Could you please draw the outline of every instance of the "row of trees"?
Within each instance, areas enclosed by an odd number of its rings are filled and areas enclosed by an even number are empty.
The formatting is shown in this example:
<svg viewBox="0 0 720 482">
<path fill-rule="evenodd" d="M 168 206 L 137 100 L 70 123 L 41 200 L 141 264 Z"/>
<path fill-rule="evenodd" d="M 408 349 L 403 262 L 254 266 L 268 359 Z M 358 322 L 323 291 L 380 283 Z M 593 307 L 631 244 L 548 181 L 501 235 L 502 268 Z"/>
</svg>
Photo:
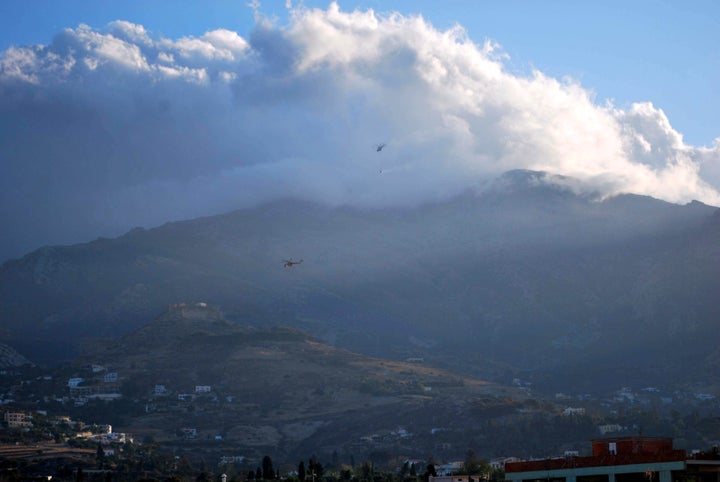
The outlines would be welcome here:
<svg viewBox="0 0 720 482">
<path fill-rule="evenodd" d="M 273 480 L 280 479 L 280 473 L 274 469 L 272 460 L 269 455 L 265 455 L 262 460 L 262 467 L 258 467 L 255 471 L 249 471 L 247 474 L 246 479 L 250 481 L 254 480 L 261 481 L 261 480 L 268 481 Z"/>
<path fill-rule="evenodd" d="M 430 476 L 437 476 L 435 465 L 432 461 L 423 467 L 418 467 L 417 464 L 406 461 L 397 472 L 377 471 L 371 462 L 365 462 L 357 467 L 341 465 L 335 470 L 328 473 L 314 455 L 309 459 L 307 465 L 304 460 L 299 462 L 296 472 L 282 477 L 285 480 L 304 482 L 320 482 L 364 481 L 383 482 L 427 482 Z M 504 474 L 500 471 L 491 467 L 487 461 L 477 458 L 473 450 L 468 450 L 462 467 L 456 474 L 461 475 L 478 475 L 477 480 L 494 481 L 504 480 Z M 247 473 L 245 479 L 249 481 L 273 481 L 281 478 L 280 472 L 274 469 L 272 459 L 267 455 L 262 458 L 262 466 L 253 471 Z"/>
<path fill-rule="evenodd" d="M 316 457 L 314 456 L 309 459 L 307 470 L 304 461 L 301 461 L 298 466 L 297 473 L 292 475 L 302 482 L 308 480 L 314 482 L 321 479 L 324 474 L 324 467 L 318 462 Z M 274 469 L 272 460 L 270 456 L 265 455 L 262 460 L 262 466 L 253 471 L 247 472 L 246 480 L 254 480 L 258 481 L 262 480 L 267 481 L 281 479 L 280 473 Z"/>
<path fill-rule="evenodd" d="M 378 470 L 372 462 L 367 461 L 354 467 L 340 464 L 331 470 L 327 469 L 313 456 L 307 461 L 301 461 L 292 473 L 280 475 L 269 456 L 263 457 L 261 466 L 249 472 L 235 472 L 232 465 L 220 468 L 201 467 L 194 469 L 184 457 L 176 457 L 159 450 L 151 442 L 138 447 L 126 446 L 122 458 L 108 457 L 103 453 L 101 446 L 96 445 L 95 464 L 87 459 L 79 460 L 59 459 L 53 463 L 49 460 L 23 461 L 8 465 L 0 462 L 0 480 L 24 480 L 43 474 L 50 474 L 55 479 L 68 482 L 128 482 L 132 481 L 201 482 L 219 481 L 221 474 L 225 473 L 227 482 L 272 482 L 280 480 L 287 482 L 427 482 L 429 477 L 437 475 L 434 463 L 416 464 L 407 462 L 394 471 Z M 492 471 L 487 462 L 480 460 L 470 451 L 460 472 L 479 476 L 474 479 L 478 482 L 502 481 L 503 477 L 501 472 Z"/>
</svg>

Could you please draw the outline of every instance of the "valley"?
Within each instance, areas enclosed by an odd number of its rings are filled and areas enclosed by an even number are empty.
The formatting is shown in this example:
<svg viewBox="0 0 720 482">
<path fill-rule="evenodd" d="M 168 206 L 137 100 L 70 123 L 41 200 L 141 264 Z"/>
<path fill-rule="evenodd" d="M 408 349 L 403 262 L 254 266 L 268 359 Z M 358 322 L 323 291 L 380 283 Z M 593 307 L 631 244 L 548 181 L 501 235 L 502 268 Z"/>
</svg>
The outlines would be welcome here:
<svg viewBox="0 0 720 482">
<path fill-rule="evenodd" d="M 716 208 L 697 203 L 681 206 L 635 195 L 597 200 L 543 181 L 545 173 L 511 172 L 490 187 L 449 200 L 401 209 L 328 208 L 305 202 L 276 202 L 219 216 L 183 221 L 78 245 L 45 247 L 0 267 L 0 310 L 3 348 L 2 401 L 8 413 L 68 416 L 95 426 L 107 426 L 183 458 L 192 466 L 231 457 L 247 469 L 267 455 L 288 465 L 312 455 L 346 464 L 353 460 L 393 467 L 401 458 L 459 460 L 470 449 L 483 458 L 545 456 L 572 450 L 598 435 L 672 435 L 683 449 L 701 448 L 716 443 L 719 387 L 716 336 L 720 219 Z M 7 427 L 8 442 L 18 434 Z"/>
</svg>

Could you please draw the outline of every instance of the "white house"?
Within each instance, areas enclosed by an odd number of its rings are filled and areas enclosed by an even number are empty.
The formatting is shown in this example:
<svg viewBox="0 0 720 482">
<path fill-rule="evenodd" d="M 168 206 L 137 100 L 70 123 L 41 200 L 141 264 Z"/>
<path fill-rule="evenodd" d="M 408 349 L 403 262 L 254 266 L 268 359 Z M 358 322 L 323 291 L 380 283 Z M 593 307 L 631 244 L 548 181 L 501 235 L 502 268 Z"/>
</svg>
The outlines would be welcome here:
<svg viewBox="0 0 720 482">
<path fill-rule="evenodd" d="M 69 388 L 77 388 L 80 384 L 81 383 L 85 381 L 84 378 L 79 377 L 69 378 L 67 386 L 68 385 Z"/>
<path fill-rule="evenodd" d="M 608 433 L 619 432 L 623 430 L 622 426 L 618 424 L 606 424 L 598 426 L 598 428 L 599 432 L 603 435 L 604 435 Z"/>
<path fill-rule="evenodd" d="M 118 373 L 116 372 L 109 372 L 104 375 L 103 380 L 106 383 L 110 383 L 117 382 L 118 380 Z"/>
</svg>

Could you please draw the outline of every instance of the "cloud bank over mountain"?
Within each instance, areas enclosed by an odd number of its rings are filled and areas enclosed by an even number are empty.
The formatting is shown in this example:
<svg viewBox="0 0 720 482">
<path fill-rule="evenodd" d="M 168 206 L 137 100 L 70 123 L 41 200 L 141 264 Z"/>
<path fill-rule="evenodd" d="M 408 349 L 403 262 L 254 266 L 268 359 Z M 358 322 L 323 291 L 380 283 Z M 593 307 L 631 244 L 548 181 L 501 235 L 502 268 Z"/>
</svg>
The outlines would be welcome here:
<svg viewBox="0 0 720 482">
<path fill-rule="evenodd" d="M 260 15 L 249 39 L 229 30 L 215 30 L 198 37 L 171 39 L 155 36 L 142 26 L 119 20 L 99 30 L 84 25 L 64 30 L 47 46 L 13 47 L 0 54 L 0 217 L 15 229 L 0 242 L 0 253 L 16 256 L 41 244 L 70 242 L 119 233 L 135 225 L 154 225 L 172 220 L 216 213 L 291 195 L 334 205 L 378 206 L 412 204 L 446 197 L 482 184 L 486 179 L 513 168 L 544 170 L 582 181 L 572 189 L 595 191 L 607 196 L 630 191 L 680 203 L 695 199 L 720 206 L 720 139 L 711 146 L 688 146 L 659 107 L 640 102 L 625 108 L 595 102 L 594 93 L 572 80 L 551 78 L 538 71 L 525 75 L 510 72 L 502 48 L 490 41 L 477 45 L 459 26 L 440 32 L 420 16 L 378 15 L 373 10 L 345 12 L 333 3 L 326 10 L 294 8 L 288 25 L 277 25 Z M 388 146 L 378 153 L 373 146 L 382 142 Z"/>
</svg>

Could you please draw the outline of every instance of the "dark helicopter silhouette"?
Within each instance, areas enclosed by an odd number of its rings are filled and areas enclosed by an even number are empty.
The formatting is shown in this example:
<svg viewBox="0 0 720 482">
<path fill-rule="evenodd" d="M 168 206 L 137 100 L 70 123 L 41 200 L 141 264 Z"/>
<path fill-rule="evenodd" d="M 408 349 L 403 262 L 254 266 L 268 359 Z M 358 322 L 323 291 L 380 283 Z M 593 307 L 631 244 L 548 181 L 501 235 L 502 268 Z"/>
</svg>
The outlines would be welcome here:
<svg viewBox="0 0 720 482">
<path fill-rule="evenodd" d="M 291 257 L 290 259 L 284 260 L 283 261 L 284 264 L 283 265 L 284 268 L 291 268 L 295 265 L 298 265 L 302 263 L 303 262 L 303 258 L 298 261 L 293 261 Z"/>
<path fill-rule="evenodd" d="M 376 144 L 374 147 L 376 148 L 376 152 L 380 152 L 382 151 L 385 146 L 386 148 L 386 143 L 379 143 L 381 144 Z"/>
</svg>

